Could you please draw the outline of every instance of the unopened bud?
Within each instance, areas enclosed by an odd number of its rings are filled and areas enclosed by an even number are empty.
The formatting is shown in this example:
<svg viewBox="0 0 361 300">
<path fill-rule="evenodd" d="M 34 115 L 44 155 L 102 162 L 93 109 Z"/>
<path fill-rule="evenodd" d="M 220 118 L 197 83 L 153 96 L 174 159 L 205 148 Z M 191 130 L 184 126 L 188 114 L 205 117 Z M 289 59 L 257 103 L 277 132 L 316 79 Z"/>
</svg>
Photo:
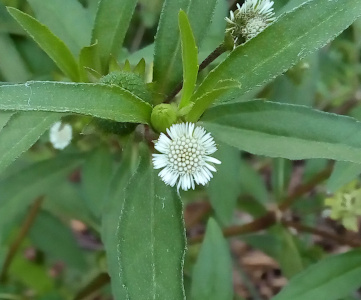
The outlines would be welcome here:
<svg viewBox="0 0 361 300">
<path fill-rule="evenodd" d="M 177 113 L 176 109 L 173 105 L 169 104 L 160 104 L 156 106 L 155 106 L 152 112 L 151 117 L 151 121 L 153 128 L 159 132 L 165 132 L 167 128 L 168 128 L 177 121 Z"/>
</svg>

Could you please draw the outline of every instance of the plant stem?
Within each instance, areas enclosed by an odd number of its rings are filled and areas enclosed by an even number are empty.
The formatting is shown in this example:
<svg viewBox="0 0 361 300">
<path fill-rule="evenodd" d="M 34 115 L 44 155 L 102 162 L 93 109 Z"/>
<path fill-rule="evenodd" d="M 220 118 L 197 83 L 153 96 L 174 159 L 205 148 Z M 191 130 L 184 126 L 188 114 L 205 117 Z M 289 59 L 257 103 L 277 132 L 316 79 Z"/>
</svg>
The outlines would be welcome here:
<svg viewBox="0 0 361 300">
<path fill-rule="evenodd" d="M 332 167 L 328 166 L 323 170 L 315 175 L 310 181 L 304 184 L 300 185 L 289 195 L 280 203 L 276 211 L 270 211 L 263 216 L 249 223 L 242 225 L 231 226 L 223 229 L 223 233 L 225 237 L 230 237 L 248 233 L 256 232 L 262 230 L 266 229 L 270 227 L 276 223 L 279 219 L 277 214 L 286 210 L 293 204 L 296 199 L 310 191 L 314 189 L 316 185 L 317 185 L 327 179 L 330 175 L 332 171 Z M 205 234 L 200 234 L 189 239 L 188 242 L 190 245 L 202 242 Z"/>
<path fill-rule="evenodd" d="M 357 240 L 352 240 L 344 238 L 341 236 L 322 230 L 315 228 L 310 227 L 299 223 L 288 221 L 282 221 L 282 224 L 285 226 L 294 228 L 299 231 L 304 232 L 310 233 L 316 235 L 329 239 L 333 240 L 341 244 L 350 245 L 348 246 L 355 247 L 360 247 L 361 245 L 361 241 Z"/>
<path fill-rule="evenodd" d="M 222 42 L 212 53 L 208 55 L 208 56 L 200 65 L 198 71 L 198 73 L 208 66 L 211 63 L 222 54 L 227 51 L 227 49 Z M 183 81 L 181 81 L 175 88 L 167 97 L 164 102 L 165 103 L 170 103 L 173 99 L 181 90 L 183 86 Z"/>
<path fill-rule="evenodd" d="M 40 195 L 35 201 L 25 219 L 21 227 L 20 231 L 14 241 L 11 245 L 8 253 L 5 259 L 4 265 L 0 275 L 0 282 L 3 283 L 6 281 L 7 273 L 12 261 L 20 246 L 23 240 L 26 236 L 35 220 L 38 213 L 42 204 L 44 197 Z"/>
<path fill-rule="evenodd" d="M 89 296 L 110 282 L 110 278 L 108 274 L 106 273 L 100 273 L 86 286 L 81 290 L 78 293 L 75 297 L 74 300 L 80 300 L 85 298 Z"/>
</svg>

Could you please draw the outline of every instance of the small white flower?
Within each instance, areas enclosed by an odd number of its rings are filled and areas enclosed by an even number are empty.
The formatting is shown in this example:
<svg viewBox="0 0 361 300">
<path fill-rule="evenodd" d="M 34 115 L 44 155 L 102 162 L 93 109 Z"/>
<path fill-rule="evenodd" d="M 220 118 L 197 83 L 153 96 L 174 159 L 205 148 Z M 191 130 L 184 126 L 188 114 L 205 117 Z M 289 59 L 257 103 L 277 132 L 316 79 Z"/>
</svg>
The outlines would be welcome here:
<svg viewBox="0 0 361 300">
<path fill-rule="evenodd" d="M 213 176 L 211 172 L 217 172 L 212 163 L 218 164 L 222 163 L 209 155 L 217 151 L 216 145 L 210 133 L 206 133 L 205 129 L 201 127 L 197 127 L 192 123 L 173 124 L 167 131 L 168 136 L 162 132 L 159 138 L 155 143 L 155 149 L 163 154 L 153 154 L 153 164 L 155 169 L 162 169 L 159 174 L 161 178 L 167 185 L 174 186 L 178 180 L 177 189 L 181 188 L 186 191 L 191 188 L 194 189 L 196 184 L 205 185 Z"/>
<path fill-rule="evenodd" d="M 50 141 L 55 149 L 63 149 L 67 146 L 68 146 L 71 141 L 72 137 L 72 127 L 68 124 L 63 124 L 59 121 L 55 123 L 54 123 L 50 129 L 49 133 L 50 139 Z"/>
<path fill-rule="evenodd" d="M 225 19 L 228 24 L 226 32 L 231 34 L 234 40 L 235 46 L 240 41 L 241 43 L 249 40 L 257 35 L 267 27 L 271 23 L 275 20 L 273 6 L 274 2 L 269 0 L 246 0 L 244 4 L 241 6 L 237 3 L 237 10 L 233 12 L 230 10 L 230 17 Z"/>
</svg>

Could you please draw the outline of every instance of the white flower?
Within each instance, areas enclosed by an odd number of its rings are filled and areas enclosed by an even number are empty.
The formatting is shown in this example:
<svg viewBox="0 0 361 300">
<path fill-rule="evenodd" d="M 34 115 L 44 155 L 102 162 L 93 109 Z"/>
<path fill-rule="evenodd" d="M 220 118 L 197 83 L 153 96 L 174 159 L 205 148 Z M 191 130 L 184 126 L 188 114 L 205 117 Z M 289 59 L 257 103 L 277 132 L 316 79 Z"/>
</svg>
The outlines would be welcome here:
<svg viewBox="0 0 361 300">
<path fill-rule="evenodd" d="M 216 145 L 210 133 L 206 133 L 205 129 L 201 127 L 197 127 L 192 123 L 173 124 L 167 131 L 168 136 L 161 132 L 159 139 L 155 143 L 155 149 L 163 154 L 153 154 L 153 164 L 155 169 L 162 169 L 159 174 L 161 178 L 167 185 L 174 186 L 178 180 L 177 189 L 181 188 L 186 191 L 191 188 L 194 189 L 196 184 L 205 185 L 213 176 L 211 172 L 217 172 L 212 163 L 218 164 L 222 163 L 209 155 L 217 151 Z"/>
<path fill-rule="evenodd" d="M 63 124 L 59 121 L 55 123 L 54 123 L 50 129 L 49 133 L 50 139 L 50 141 L 55 149 L 63 149 L 67 146 L 68 146 L 72 138 L 72 127 L 68 124 Z"/>
<path fill-rule="evenodd" d="M 234 12 L 230 11 L 230 17 L 225 19 L 228 24 L 226 32 L 231 34 L 234 40 L 235 46 L 238 42 L 242 43 L 249 40 L 257 35 L 262 31 L 271 23 L 275 20 L 273 6 L 274 2 L 269 0 L 246 0 L 244 4 L 241 6 L 237 4 L 238 9 Z"/>
</svg>

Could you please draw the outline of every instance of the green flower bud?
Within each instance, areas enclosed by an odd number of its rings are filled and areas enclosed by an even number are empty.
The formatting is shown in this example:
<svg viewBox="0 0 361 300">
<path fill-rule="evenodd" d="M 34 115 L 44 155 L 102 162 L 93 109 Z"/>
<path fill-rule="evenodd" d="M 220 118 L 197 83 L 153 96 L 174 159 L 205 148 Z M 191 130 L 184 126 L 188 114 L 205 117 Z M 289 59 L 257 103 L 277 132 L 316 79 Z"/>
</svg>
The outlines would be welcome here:
<svg viewBox="0 0 361 300">
<path fill-rule="evenodd" d="M 168 128 L 177 121 L 177 111 L 175 107 L 173 105 L 169 104 L 160 104 L 156 106 L 155 106 L 152 112 L 151 117 L 151 122 L 154 129 L 159 132 L 165 132 L 167 128 Z"/>
</svg>

